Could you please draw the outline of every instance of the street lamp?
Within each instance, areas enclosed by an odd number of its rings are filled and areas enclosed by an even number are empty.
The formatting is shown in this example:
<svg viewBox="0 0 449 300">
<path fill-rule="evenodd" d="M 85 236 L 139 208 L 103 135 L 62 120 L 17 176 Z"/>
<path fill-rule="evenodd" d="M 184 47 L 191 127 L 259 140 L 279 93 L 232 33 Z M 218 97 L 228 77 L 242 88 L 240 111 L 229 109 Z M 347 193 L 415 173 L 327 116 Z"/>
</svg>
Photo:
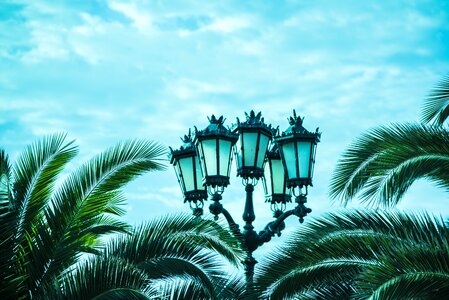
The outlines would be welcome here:
<svg viewBox="0 0 449 300">
<path fill-rule="evenodd" d="M 309 132 L 302 125 L 303 121 L 293 109 L 293 116 L 288 119 L 290 126 L 286 131 L 281 133 L 270 125 L 265 124 L 260 112 L 256 114 L 252 111 L 246 115 L 246 122 L 241 122 L 237 117 L 237 123 L 233 129 L 225 128 L 223 116 L 216 118 L 213 114 L 209 119 L 210 124 L 203 130 L 195 129 L 193 141 L 190 134 L 183 139 L 184 145 L 178 150 L 171 149 L 171 162 L 174 166 L 186 202 L 190 203 L 195 215 L 201 215 L 203 204 L 207 197 L 206 190 L 212 201 L 209 208 L 216 220 L 221 213 L 228 223 L 232 232 L 241 242 L 247 254 L 244 263 L 248 287 L 253 285 L 254 266 L 257 262 L 253 257 L 253 252 L 261 245 L 270 241 L 275 234 L 280 235 L 285 226 L 284 220 L 291 215 L 296 215 L 302 224 L 304 217 L 312 210 L 305 206 L 307 199 L 308 186 L 312 186 L 313 169 L 315 160 L 316 146 L 321 136 L 317 128 L 316 132 Z M 246 200 L 242 218 L 246 222 L 242 231 L 221 203 L 224 188 L 228 185 L 233 151 L 235 156 L 237 167 L 237 176 L 241 177 L 246 193 Z M 258 233 L 254 230 L 252 223 L 255 219 L 253 200 L 254 185 L 262 178 L 267 202 L 269 202 L 274 213 L 275 220 L 267 224 L 263 230 Z M 295 208 L 286 211 L 287 202 L 291 202 L 292 193 L 297 204 Z M 198 185 L 199 179 L 198 166 L 201 166 L 202 186 Z"/>
</svg>

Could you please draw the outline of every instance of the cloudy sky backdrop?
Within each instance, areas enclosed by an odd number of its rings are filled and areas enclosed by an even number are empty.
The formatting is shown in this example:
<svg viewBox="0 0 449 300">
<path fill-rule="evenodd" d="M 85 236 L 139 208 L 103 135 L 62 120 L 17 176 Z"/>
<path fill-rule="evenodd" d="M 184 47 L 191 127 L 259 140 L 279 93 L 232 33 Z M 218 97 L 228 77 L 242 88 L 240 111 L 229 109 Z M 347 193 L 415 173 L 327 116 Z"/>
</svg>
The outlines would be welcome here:
<svg viewBox="0 0 449 300">
<path fill-rule="evenodd" d="M 418 120 L 422 101 L 430 89 L 449 69 L 449 2 L 444 0 L 422 1 L 164 1 L 132 1 L 97 0 L 87 1 L 22 1 L 0 0 L 0 144 L 14 158 L 25 145 L 46 134 L 63 131 L 81 147 L 80 155 L 68 168 L 72 168 L 120 140 L 132 138 L 147 138 L 175 148 L 181 144 L 179 138 L 195 125 L 201 129 L 207 125 L 207 115 L 225 115 L 229 126 L 251 109 L 262 112 L 266 121 L 286 130 L 288 117 L 294 108 L 305 120 L 304 127 L 314 130 L 318 125 L 323 133 L 318 149 L 314 186 L 310 191 L 309 204 L 315 215 L 340 208 L 329 203 L 327 193 L 330 176 L 336 162 L 346 145 L 362 132 L 377 125 L 398 122 Z M 136 223 L 170 212 L 187 211 L 171 167 L 167 171 L 145 175 L 127 187 L 126 192 L 129 200 L 127 220 Z M 400 207 L 437 212 L 447 210 L 447 195 L 424 181 L 415 185 L 407 195 Z M 245 192 L 238 179 L 232 179 L 232 185 L 225 191 L 223 204 L 240 220 Z M 255 199 L 258 231 L 270 220 L 270 209 L 263 201 L 262 188 L 258 186 Z M 288 227 L 292 228 L 298 224 L 296 220 L 289 220 Z"/>
</svg>

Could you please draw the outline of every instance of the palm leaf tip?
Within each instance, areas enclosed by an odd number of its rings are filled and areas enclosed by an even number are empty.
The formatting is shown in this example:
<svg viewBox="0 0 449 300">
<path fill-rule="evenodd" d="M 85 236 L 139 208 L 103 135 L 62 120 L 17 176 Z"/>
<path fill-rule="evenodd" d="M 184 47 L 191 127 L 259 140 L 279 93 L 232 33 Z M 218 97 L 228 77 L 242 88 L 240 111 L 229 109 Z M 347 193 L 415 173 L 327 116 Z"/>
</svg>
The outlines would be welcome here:
<svg viewBox="0 0 449 300">
<path fill-rule="evenodd" d="M 449 167 L 449 138 L 445 129 L 437 127 L 432 127 L 415 123 L 407 123 L 403 124 L 393 124 L 372 129 L 355 140 L 343 154 L 336 167 L 330 182 L 330 197 L 334 200 L 339 200 L 345 205 L 359 194 L 361 202 L 388 207 L 395 206 L 414 182 L 419 179 L 426 178 L 444 188 L 449 188 L 449 178 L 446 171 Z"/>
<path fill-rule="evenodd" d="M 422 108 L 421 121 L 426 124 L 431 123 L 436 126 L 442 126 L 446 120 L 449 116 L 449 74 L 447 74 L 431 91 L 425 100 Z"/>
</svg>

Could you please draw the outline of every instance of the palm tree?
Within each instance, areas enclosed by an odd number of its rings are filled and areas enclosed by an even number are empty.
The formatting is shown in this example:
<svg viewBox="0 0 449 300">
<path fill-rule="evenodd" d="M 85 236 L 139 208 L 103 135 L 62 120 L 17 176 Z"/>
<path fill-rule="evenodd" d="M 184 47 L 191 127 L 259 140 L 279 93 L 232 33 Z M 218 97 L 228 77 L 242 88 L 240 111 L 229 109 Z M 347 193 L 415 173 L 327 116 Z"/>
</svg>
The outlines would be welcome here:
<svg viewBox="0 0 449 300">
<path fill-rule="evenodd" d="M 0 293 L 3 299 L 43 298 L 53 289 L 59 277 L 70 269 L 84 253 L 100 254 L 101 244 L 100 237 L 112 233 L 129 231 L 130 227 L 116 217 L 123 215 L 124 198 L 121 187 L 142 173 L 163 168 L 159 157 L 166 152 L 163 147 L 155 143 L 147 141 L 131 141 L 120 143 L 93 158 L 57 184 L 63 170 L 69 161 L 77 155 L 78 149 L 73 142 L 65 142 L 65 134 L 56 134 L 47 137 L 27 147 L 20 155 L 15 163 L 11 163 L 4 149 L 0 149 L 0 277 L 1 284 Z"/>
<path fill-rule="evenodd" d="M 449 189 L 449 130 L 444 124 L 449 115 L 449 74 L 432 90 L 423 107 L 422 118 L 423 124 L 415 123 L 393 124 L 372 129 L 355 140 L 343 154 L 337 165 L 332 177 L 330 187 L 330 197 L 339 200 L 345 205 L 359 194 L 362 202 L 386 206 L 392 206 L 396 205 L 414 182 L 419 179 L 424 178 L 447 190 Z"/>
<path fill-rule="evenodd" d="M 281 248 L 261 263 L 257 277 L 258 288 L 262 295 L 260 299 L 447 299 L 449 295 L 449 226 L 440 218 L 436 218 L 426 214 L 411 214 L 395 211 L 352 210 L 339 213 L 333 213 L 314 220 L 303 227 Z"/>
</svg>

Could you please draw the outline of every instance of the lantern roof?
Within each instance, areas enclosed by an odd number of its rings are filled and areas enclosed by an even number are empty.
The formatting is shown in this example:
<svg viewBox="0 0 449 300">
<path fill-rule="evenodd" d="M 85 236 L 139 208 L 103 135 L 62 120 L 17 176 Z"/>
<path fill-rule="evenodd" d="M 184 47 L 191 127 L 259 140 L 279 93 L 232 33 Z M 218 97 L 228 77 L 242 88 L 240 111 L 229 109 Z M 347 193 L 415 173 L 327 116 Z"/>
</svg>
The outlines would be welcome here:
<svg viewBox="0 0 449 300">
<path fill-rule="evenodd" d="M 321 133 L 317 127 L 315 132 L 311 132 L 307 130 L 307 129 L 303 127 L 303 123 L 304 117 L 297 116 L 295 110 L 293 110 L 293 116 L 289 117 L 288 121 L 290 125 L 285 131 L 275 136 L 275 141 L 281 141 L 288 140 L 292 138 L 298 138 L 296 137 L 307 138 L 315 141 L 316 143 L 320 141 Z"/>
<path fill-rule="evenodd" d="M 240 122 L 239 118 L 237 116 L 237 123 L 233 131 L 236 132 L 240 129 L 242 128 L 249 129 L 255 129 L 264 131 L 271 138 L 276 133 L 277 129 L 273 128 L 271 124 L 269 125 L 268 125 L 264 123 L 264 119 L 261 114 L 261 112 L 260 112 L 256 114 L 252 109 L 249 114 L 245 112 L 246 120 L 245 122 Z"/>
<path fill-rule="evenodd" d="M 191 155 L 196 153 L 196 149 L 194 145 L 191 133 L 191 132 L 190 128 L 188 134 L 184 135 L 185 136 L 180 138 L 184 144 L 179 148 L 180 149 L 174 150 L 170 147 L 169 146 L 170 152 L 169 156 L 170 160 L 170 163 L 173 164 L 174 160 L 181 157 L 187 156 L 191 156 Z"/>
<path fill-rule="evenodd" d="M 207 117 L 210 123 L 204 130 L 198 130 L 195 126 L 195 139 L 197 139 L 202 140 L 203 138 L 210 137 L 219 136 L 225 139 L 230 140 L 234 142 L 236 142 L 238 138 L 238 134 L 234 133 L 228 128 L 227 128 L 223 125 L 225 120 L 222 115 L 218 118 L 213 115 L 211 117 Z"/>
</svg>

